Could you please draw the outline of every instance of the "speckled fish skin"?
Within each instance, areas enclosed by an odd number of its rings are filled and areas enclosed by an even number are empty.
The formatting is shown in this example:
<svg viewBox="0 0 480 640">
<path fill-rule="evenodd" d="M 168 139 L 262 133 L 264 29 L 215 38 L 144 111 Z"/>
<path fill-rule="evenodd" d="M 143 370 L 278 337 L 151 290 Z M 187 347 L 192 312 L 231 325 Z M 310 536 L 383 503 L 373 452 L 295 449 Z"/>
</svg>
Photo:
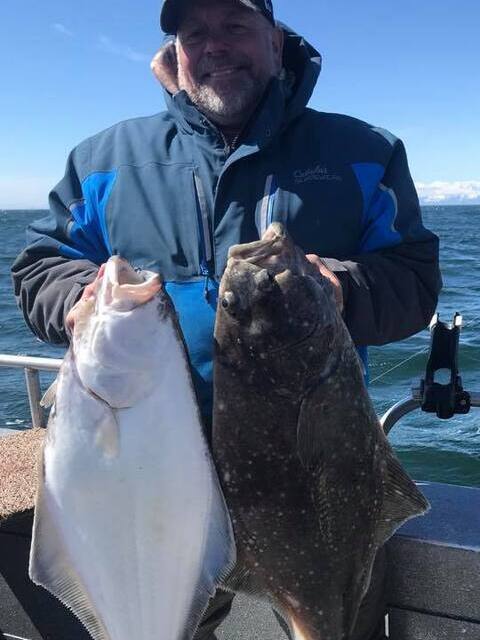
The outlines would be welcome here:
<svg viewBox="0 0 480 640">
<path fill-rule="evenodd" d="M 334 301 L 332 285 L 307 260 L 278 224 L 273 224 L 259 242 L 232 247 L 220 288 L 215 334 L 216 348 L 214 378 L 213 454 L 231 516 L 237 545 L 238 563 L 228 582 L 229 588 L 269 600 L 286 619 L 295 640 L 347 640 L 351 634 L 362 598 L 368 588 L 375 552 L 405 520 L 427 511 L 428 503 L 402 469 L 383 434 L 366 389 L 358 356 Z"/>
<path fill-rule="evenodd" d="M 173 307 L 154 273 L 137 273 L 123 260 L 111 257 L 94 296 L 80 304 L 71 347 L 61 367 L 54 404 L 48 425 L 36 506 L 30 562 L 30 577 L 58 597 L 82 622 L 95 640 L 190 640 L 213 593 L 235 562 L 235 549 L 229 517 L 201 425 L 185 353 Z"/>
</svg>

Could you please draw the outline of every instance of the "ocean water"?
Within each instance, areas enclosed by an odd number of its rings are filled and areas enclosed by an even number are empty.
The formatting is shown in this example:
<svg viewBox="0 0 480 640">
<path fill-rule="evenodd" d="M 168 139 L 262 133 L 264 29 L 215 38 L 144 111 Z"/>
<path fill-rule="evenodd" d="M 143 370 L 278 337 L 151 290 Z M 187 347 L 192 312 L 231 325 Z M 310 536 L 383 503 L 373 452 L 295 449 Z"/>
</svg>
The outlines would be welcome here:
<svg viewBox="0 0 480 640">
<path fill-rule="evenodd" d="M 472 206 L 442 207 L 424 207 L 423 214 L 425 224 L 439 235 L 441 242 L 441 261 L 444 284 L 438 307 L 441 319 L 449 322 L 456 311 L 462 313 L 464 322 L 461 338 L 459 364 L 465 390 L 480 391 L 480 207 Z M 468 415 L 445 420 L 417 411 L 403 418 L 392 430 L 389 437 L 400 457 L 412 475 L 417 479 L 480 486 L 480 409 L 472 409 Z M 35 338 L 26 327 L 14 299 L 9 270 L 13 260 L 23 246 L 25 226 L 32 220 L 43 216 L 47 212 L 31 211 L 0 211 L 0 353 L 39 356 L 62 357 L 64 349 L 44 344 Z M 380 347 L 370 349 L 370 391 L 379 416 L 394 403 L 410 395 L 410 389 L 424 374 L 430 337 L 430 333 L 426 330 L 406 340 Z M 23 371 L 0 367 L 0 428 L 21 429 L 28 427 L 30 419 Z M 54 377 L 44 372 L 41 376 L 42 387 L 46 389 Z"/>
</svg>

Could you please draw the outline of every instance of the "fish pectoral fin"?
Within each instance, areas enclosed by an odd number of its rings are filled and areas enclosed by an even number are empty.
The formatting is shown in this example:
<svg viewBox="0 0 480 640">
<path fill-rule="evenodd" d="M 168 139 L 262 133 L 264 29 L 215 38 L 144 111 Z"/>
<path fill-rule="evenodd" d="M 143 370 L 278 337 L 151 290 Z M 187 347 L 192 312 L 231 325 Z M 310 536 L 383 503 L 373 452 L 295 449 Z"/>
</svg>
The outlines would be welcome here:
<svg viewBox="0 0 480 640">
<path fill-rule="evenodd" d="M 80 621 L 88 631 L 94 640 L 112 640 L 101 621 L 79 577 L 74 570 L 67 551 L 60 535 L 50 508 L 48 490 L 45 485 L 44 474 L 43 451 L 39 466 L 40 474 L 35 508 L 29 566 L 29 576 L 34 583 L 45 588 L 62 602 Z"/>
<path fill-rule="evenodd" d="M 302 402 L 298 418 L 297 431 L 297 453 L 303 466 L 307 469 L 317 468 L 321 466 L 324 458 L 324 448 L 323 429 L 321 429 L 316 415 L 317 409 L 311 401 L 311 397 L 307 396 Z"/>
<path fill-rule="evenodd" d="M 430 507 L 429 503 L 402 467 L 400 463 L 391 451 L 387 451 L 386 458 L 386 471 L 384 479 L 384 496 L 383 505 L 376 533 L 377 542 L 379 546 L 386 542 L 403 523 L 416 516 L 426 513 Z"/>
<path fill-rule="evenodd" d="M 112 459 L 118 457 L 120 450 L 120 431 L 116 416 L 115 410 L 111 410 L 103 413 L 100 419 L 95 426 L 95 444 L 103 453 L 106 458 Z"/>
<path fill-rule="evenodd" d="M 44 408 L 49 408 L 53 405 L 55 401 L 58 383 L 58 379 L 57 377 L 49 387 L 43 396 L 40 401 L 40 406 Z"/>
</svg>

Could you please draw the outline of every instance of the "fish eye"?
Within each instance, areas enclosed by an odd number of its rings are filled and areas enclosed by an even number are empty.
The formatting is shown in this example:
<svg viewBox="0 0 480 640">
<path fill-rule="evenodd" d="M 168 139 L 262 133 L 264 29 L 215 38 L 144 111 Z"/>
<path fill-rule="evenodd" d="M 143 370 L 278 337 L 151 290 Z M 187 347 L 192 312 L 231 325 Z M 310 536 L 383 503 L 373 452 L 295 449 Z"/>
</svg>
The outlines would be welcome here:
<svg viewBox="0 0 480 640">
<path fill-rule="evenodd" d="M 265 268 L 260 271 L 254 276 L 255 284 L 259 290 L 267 292 L 272 290 L 276 285 L 275 275 L 271 272 Z"/>
<path fill-rule="evenodd" d="M 231 313 L 232 313 L 234 305 L 235 305 L 236 299 L 235 295 L 230 291 L 226 291 L 221 300 L 221 304 L 222 308 L 227 310 Z"/>
</svg>

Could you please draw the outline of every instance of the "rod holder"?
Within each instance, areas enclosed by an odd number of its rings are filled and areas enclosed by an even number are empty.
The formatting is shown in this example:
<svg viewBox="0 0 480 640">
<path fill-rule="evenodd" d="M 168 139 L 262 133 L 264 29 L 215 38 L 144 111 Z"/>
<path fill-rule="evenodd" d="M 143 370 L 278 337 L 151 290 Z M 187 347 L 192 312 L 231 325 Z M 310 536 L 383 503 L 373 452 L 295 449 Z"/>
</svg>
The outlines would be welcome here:
<svg viewBox="0 0 480 640">
<path fill-rule="evenodd" d="M 435 313 L 430 325 L 431 339 L 430 353 L 426 367 L 425 378 L 420 381 L 420 392 L 422 397 L 421 408 L 423 412 L 435 413 L 440 419 L 448 419 L 457 414 L 467 414 L 470 410 L 471 404 L 469 392 L 464 391 L 461 378 L 458 371 L 458 356 L 459 340 L 462 323 L 462 316 L 456 312 L 450 325 L 440 321 L 438 313 Z M 450 380 L 446 384 L 435 381 L 435 374 L 441 370 L 450 372 Z"/>
</svg>

